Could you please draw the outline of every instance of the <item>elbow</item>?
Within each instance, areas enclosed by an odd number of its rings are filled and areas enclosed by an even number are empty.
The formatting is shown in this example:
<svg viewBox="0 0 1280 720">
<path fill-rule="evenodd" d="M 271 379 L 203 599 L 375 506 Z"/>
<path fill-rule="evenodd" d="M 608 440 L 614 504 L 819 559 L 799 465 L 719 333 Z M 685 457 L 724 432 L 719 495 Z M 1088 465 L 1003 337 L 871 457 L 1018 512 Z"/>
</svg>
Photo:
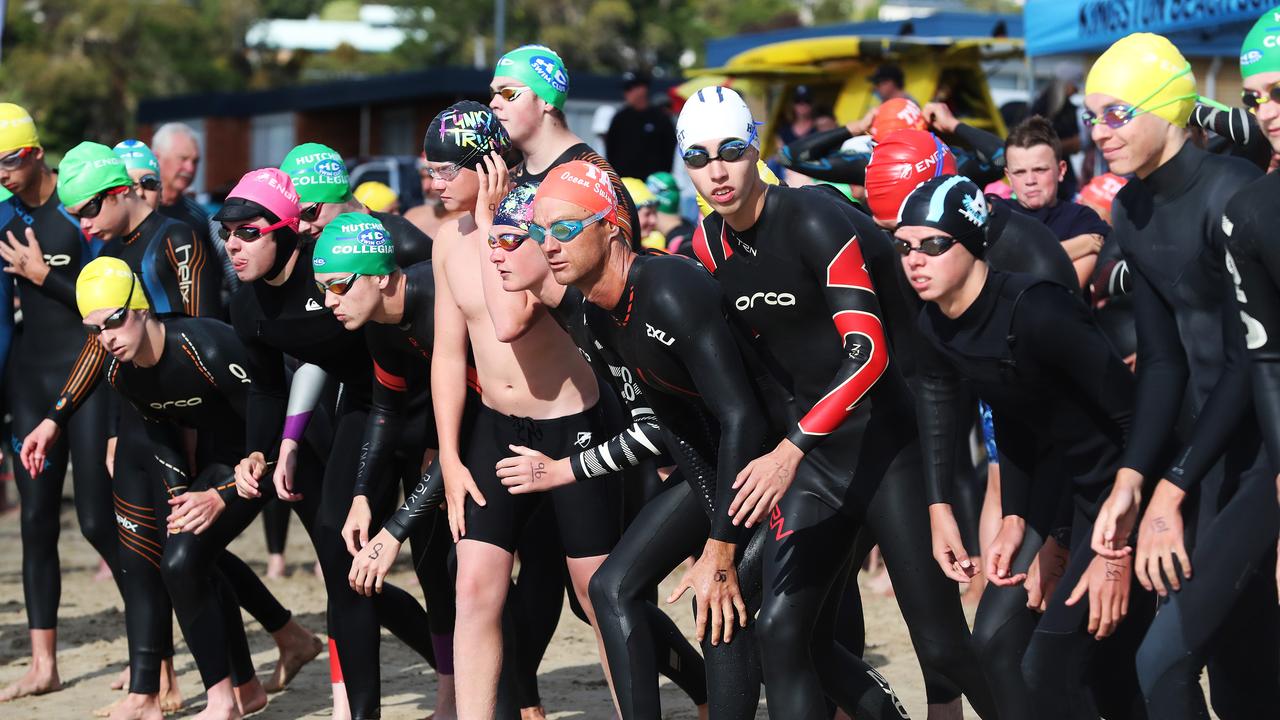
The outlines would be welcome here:
<svg viewBox="0 0 1280 720">
<path fill-rule="evenodd" d="M 499 322 L 495 317 L 494 324 L 495 334 L 498 340 L 503 343 L 511 343 L 517 341 L 527 333 L 529 329 L 529 323 L 519 322 Z"/>
</svg>

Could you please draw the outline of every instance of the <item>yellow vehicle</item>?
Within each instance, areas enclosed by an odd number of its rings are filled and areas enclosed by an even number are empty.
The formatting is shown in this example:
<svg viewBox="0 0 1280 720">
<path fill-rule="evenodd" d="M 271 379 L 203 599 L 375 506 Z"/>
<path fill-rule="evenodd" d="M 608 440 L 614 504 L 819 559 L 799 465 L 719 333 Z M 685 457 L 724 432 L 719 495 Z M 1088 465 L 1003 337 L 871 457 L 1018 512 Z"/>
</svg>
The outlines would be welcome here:
<svg viewBox="0 0 1280 720">
<path fill-rule="evenodd" d="M 891 63 L 901 66 L 907 81 L 905 90 L 922 104 L 933 100 L 946 101 L 960 120 L 1003 136 L 1008 131 L 990 93 L 981 61 L 1019 57 L 1024 53 L 1021 38 L 955 38 L 869 37 L 843 35 L 774 42 L 736 54 L 724 66 L 689 71 L 690 80 L 675 90 L 685 98 L 700 88 L 725 83 L 740 91 L 766 124 L 762 134 L 765 157 L 776 152 L 776 129 L 787 120 L 786 113 L 796 86 L 807 85 L 816 104 L 832 107 L 838 122 L 846 123 L 861 117 L 879 103 L 867 79 L 880 64 Z"/>
</svg>

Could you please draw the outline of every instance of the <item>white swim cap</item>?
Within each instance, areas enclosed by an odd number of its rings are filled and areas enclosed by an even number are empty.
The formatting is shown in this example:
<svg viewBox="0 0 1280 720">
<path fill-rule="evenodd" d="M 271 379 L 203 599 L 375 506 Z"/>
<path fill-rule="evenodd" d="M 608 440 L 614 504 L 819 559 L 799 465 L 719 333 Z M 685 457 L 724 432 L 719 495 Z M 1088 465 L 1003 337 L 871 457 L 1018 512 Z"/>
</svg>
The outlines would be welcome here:
<svg viewBox="0 0 1280 720">
<path fill-rule="evenodd" d="M 677 122 L 677 140 L 681 154 L 690 146 L 714 139 L 733 138 L 743 139 L 759 149 L 759 139 L 757 128 L 750 109 L 740 95 L 730 88 L 713 86 L 698 90 L 684 105 Z"/>
</svg>

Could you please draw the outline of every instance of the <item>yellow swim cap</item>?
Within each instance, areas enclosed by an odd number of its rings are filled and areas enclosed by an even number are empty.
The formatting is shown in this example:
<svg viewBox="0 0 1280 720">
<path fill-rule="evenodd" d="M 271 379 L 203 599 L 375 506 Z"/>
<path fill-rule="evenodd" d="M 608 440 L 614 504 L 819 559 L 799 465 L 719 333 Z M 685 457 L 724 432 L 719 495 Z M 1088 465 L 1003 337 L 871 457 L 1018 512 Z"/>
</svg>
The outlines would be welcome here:
<svg viewBox="0 0 1280 720">
<path fill-rule="evenodd" d="M 780 185 L 781 183 L 778 178 L 763 160 L 757 160 L 757 169 L 760 176 L 768 185 Z M 704 217 L 708 216 L 713 212 L 710 206 L 700 193 L 695 193 L 695 195 L 701 216 Z"/>
<path fill-rule="evenodd" d="M 34 122 L 29 113 L 21 106 L 11 103 L 0 103 L 0 153 L 6 154 L 25 147 L 41 147 Z"/>
<path fill-rule="evenodd" d="M 1093 65 L 1087 77 L 1085 95 L 1098 93 L 1112 96 L 1159 117 L 1176 126 L 1184 127 L 1193 111 L 1197 96 L 1195 78 L 1189 63 L 1177 48 L 1165 36 L 1149 33 L 1133 33 L 1113 43 Z"/>
<path fill-rule="evenodd" d="M 141 284 L 125 261 L 115 257 L 97 257 L 85 266 L 78 275 L 75 288 L 77 305 L 82 318 L 100 309 L 116 309 L 126 306 L 132 310 L 142 310 L 150 307 Z"/>
<path fill-rule="evenodd" d="M 368 181 L 360 184 L 353 192 L 353 196 L 371 210 L 377 212 L 384 212 L 396 202 L 398 198 L 395 192 L 388 186 L 382 183 L 374 181 Z"/>
<path fill-rule="evenodd" d="M 638 208 L 657 203 L 659 198 L 650 191 L 644 181 L 633 177 L 625 177 L 621 179 L 633 202 L 634 206 Z"/>
</svg>

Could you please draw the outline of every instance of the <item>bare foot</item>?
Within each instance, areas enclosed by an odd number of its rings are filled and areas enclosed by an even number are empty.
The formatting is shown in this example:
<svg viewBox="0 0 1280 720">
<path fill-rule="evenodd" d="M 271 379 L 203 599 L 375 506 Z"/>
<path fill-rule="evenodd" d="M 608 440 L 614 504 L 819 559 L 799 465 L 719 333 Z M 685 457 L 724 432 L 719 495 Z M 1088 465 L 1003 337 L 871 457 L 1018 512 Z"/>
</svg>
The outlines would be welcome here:
<svg viewBox="0 0 1280 720">
<path fill-rule="evenodd" d="M 894 592 L 890 578 L 887 571 L 882 570 L 880 573 L 871 577 L 867 581 L 867 586 L 870 590 L 886 597 L 894 597 Z"/>
<path fill-rule="evenodd" d="M 707 704 L 703 704 L 697 706 L 699 720 L 709 720 L 709 708 Z"/>
<path fill-rule="evenodd" d="M 233 703 L 230 707 L 207 707 L 193 718 L 193 720 L 242 720 L 243 716 Z"/>
<path fill-rule="evenodd" d="M 176 673 L 174 669 L 172 658 L 165 658 L 161 663 L 160 679 L 159 706 L 164 715 L 174 713 L 181 709 L 183 701 L 178 686 Z"/>
<path fill-rule="evenodd" d="M 93 578 L 95 582 L 100 582 L 112 579 L 113 575 L 110 567 L 106 562 L 106 561 L 100 558 L 99 566 L 97 571 Z"/>
<path fill-rule="evenodd" d="M 962 702 L 959 697 L 950 702 L 943 704 L 929 704 L 927 712 L 927 720 L 963 720 L 964 716 Z"/>
<path fill-rule="evenodd" d="M 131 693 L 127 697 L 121 700 L 111 711 L 109 716 L 110 720 L 162 720 L 163 716 L 157 696 Z"/>
<path fill-rule="evenodd" d="M 437 690 L 435 711 L 426 720 L 458 720 L 458 716 L 456 704 L 456 692 L 453 675 L 437 675 Z"/>
<path fill-rule="evenodd" d="M 0 691 L 0 702 L 6 702 L 22 697 L 40 695 L 60 690 L 62 688 L 55 664 L 51 663 L 34 662 L 23 676 Z"/>
<path fill-rule="evenodd" d="M 317 560 L 314 565 L 313 571 L 316 578 L 323 582 L 324 578 L 323 573 L 320 562 Z"/>
<path fill-rule="evenodd" d="M 267 694 L 260 682 L 255 678 L 234 689 L 235 697 L 241 713 L 245 718 L 263 710 L 268 704 Z"/>
<path fill-rule="evenodd" d="M 520 708 L 521 720 L 546 720 L 546 712 L 544 707 L 540 706 L 534 706 L 536 707 Z"/>
<path fill-rule="evenodd" d="M 121 671 L 114 681 L 111 683 L 110 688 L 114 690 L 123 690 L 128 686 L 130 679 L 130 668 L 127 664 Z"/>
<path fill-rule="evenodd" d="M 268 556 L 266 567 L 266 577 L 269 579 L 279 579 L 286 577 L 286 565 L 285 556 L 280 553 L 273 553 Z"/>
<path fill-rule="evenodd" d="M 281 692 L 293 679 L 302 667 L 317 657 L 324 649 L 325 645 L 317 636 L 304 628 L 292 619 L 285 627 L 273 634 L 280 653 L 273 673 L 263 685 L 267 693 Z"/>
</svg>

